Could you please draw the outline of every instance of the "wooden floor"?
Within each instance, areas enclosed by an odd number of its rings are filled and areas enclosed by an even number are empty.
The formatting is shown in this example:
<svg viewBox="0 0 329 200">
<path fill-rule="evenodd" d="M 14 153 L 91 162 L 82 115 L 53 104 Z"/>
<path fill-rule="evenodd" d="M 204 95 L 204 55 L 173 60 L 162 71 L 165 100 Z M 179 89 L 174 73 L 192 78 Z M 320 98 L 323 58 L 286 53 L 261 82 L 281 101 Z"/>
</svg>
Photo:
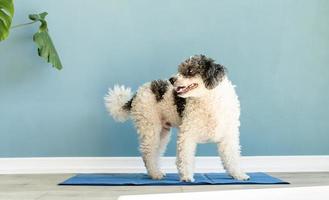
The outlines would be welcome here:
<svg viewBox="0 0 329 200">
<path fill-rule="evenodd" d="M 108 200 L 117 199 L 119 195 L 139 194 L 166 193 L 170 193 L 202 191 L 228 190 L 241 189 L 265 188 L 284 187 L 318 186 L 329 185 L 329 172 L 311 172 L 307 173 L 268 173 L 291 183 L 288 185 L 214 185 L 192 186 L 57 186 L 58 183 L 72 176 L 72 174 L 53 174 L 31 175 L 0 175 L 0 200 L 80 200 Z"/>
</svg>

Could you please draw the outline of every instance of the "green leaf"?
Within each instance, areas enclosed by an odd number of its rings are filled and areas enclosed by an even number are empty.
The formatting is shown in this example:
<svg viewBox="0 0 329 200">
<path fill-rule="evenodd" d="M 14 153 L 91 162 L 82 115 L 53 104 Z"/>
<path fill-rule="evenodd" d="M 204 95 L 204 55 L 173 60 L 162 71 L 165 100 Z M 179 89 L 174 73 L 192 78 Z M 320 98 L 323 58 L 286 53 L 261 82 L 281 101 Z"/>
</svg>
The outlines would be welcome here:
<svg viewBox="0 0 329 200">
<path fill-rule="evenodd" d="M 12 19 L 14 15 L 14 9 L 13 0 L 0 0 L 0 41 L 4 40 L 8 37 L 10 28 L 11 27 Z"/>
<path fill-rule="evenodd" d="M 46 59 L 48 63 L 50 63 L 56 68 L 59 70 L 62 69 L 62 65 L 59 57 L 54 45 L 48 32 L 47 22 L 46 22 L 45 18 L 48 13 L 46 12 L 42 12 L 44 13 L 37 14 L 33 14 L 29 15 L 29 18 L 34 21 L 38 21 L 42 22 L 37 33 L 35 33 L 33 37 L 33 41 L 37 44 L 38 50 L 38 55 Z"/>
</svg>

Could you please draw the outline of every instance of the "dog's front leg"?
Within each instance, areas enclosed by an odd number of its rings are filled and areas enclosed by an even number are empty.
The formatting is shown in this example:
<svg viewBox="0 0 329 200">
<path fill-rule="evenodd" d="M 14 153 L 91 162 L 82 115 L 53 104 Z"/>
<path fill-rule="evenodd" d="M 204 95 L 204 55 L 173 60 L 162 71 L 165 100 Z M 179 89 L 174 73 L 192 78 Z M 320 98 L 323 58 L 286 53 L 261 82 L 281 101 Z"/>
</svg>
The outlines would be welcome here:
<svg viewBox="0 0 329 200">
<path fill-rule="evenodd" d="M 234 178 L 238 180 L 247 180 L 250 178 L 249 177 L 246 173 L 245 174 L 241 168 L 240 163 L 240 146 L 239 141 L 238 134 L 232 134 L 231 137 L 226 137 L 219 143 L 218 144 L 218 150 L 225 170 Z"/>
<path fill-rule="evenodd" d="M 178 171 L 180 176 L 180 180 L 184 182 L 193 182 L 194 180 L 193 176 L 194 166 L 194 160 L 196 145 L 197 145 L 196 141 L 191 138 L 187 137 L 190 135 L 183 132 L 182 132 L 178 134 L 177 145 L 177 158 L 176 163 Z"/>
</svg>

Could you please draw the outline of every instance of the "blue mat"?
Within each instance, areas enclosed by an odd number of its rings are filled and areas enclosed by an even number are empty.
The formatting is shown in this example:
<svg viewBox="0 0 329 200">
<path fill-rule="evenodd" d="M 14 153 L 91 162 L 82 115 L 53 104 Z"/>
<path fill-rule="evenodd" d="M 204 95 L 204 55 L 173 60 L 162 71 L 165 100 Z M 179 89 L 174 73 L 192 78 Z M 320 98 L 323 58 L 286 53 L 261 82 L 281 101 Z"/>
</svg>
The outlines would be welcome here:
<svg viewBox="0 0 329 200">
<path fill-rule="evenodd" d="M 289 183 L 268 175 L 264 173 L 259 172 L 255 173 L 247 173 L 251 178 L 246 181 L 242 181 L 236 180 L 224 173 L 196 173 L 194 176 L 195 182 L 191 183 L 181 182 L 179 180 L 179 175 L 171 173 L 167 174 L 165 178 L 161 180 L 153 180 L 148 177 L 148 175 L 140 173 L 130 173 L 102 174 L 79 174 L 59 184 L 60 185 L 107 185 L 111 186 L 134 185 L 205 185 L 238 184 L 289 184 Z"/>
</svg>

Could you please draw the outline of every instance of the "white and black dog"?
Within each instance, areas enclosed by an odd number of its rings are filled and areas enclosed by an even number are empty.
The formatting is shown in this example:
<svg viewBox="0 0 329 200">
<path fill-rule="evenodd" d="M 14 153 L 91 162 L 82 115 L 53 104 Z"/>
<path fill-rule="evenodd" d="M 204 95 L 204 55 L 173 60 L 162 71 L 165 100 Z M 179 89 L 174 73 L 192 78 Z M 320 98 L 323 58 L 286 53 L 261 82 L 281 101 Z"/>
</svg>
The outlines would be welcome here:
<svg viewBox="0 0 329 200">
<path fill-rule="evenodd" d="M 130 117 L 134 122 L 139 134 L 140 146 L 140 150 L 149 176 L 154 179 L 159 179 L 163 178 L 165 174 L 159 169 L 159 158 L 164 152 L 170 137 L 170 128 L 175 126 L 179 130 L 177 141 L 177 166 L 181 181 L 193 182 L 194 157 L 197 144 L 211 142 L 217 143 L 218 147 L 218 151 L 222 159 L 223 166 L 230 175 L 236 179 L 241 180 L 246 180 L 250 177 L 241 170 L 239 162 L 240 158 L 239 129 L 240 104 L 234 88 L 235 87 L 227 77 L 225 68 L 221 65 L 214 62 L 214 60 L 203 55 L 197 55 L 189 58 L 179 65 L 178 74 L 168 80 L 158 80 L 147 83 L 141 86 L 133 96 L 131 89 L 123 86 L 114 86 L 105 97 L 105 104 L 107 109 L 111 114 L 115 120 L 123 122 Z"/>
</svg>

